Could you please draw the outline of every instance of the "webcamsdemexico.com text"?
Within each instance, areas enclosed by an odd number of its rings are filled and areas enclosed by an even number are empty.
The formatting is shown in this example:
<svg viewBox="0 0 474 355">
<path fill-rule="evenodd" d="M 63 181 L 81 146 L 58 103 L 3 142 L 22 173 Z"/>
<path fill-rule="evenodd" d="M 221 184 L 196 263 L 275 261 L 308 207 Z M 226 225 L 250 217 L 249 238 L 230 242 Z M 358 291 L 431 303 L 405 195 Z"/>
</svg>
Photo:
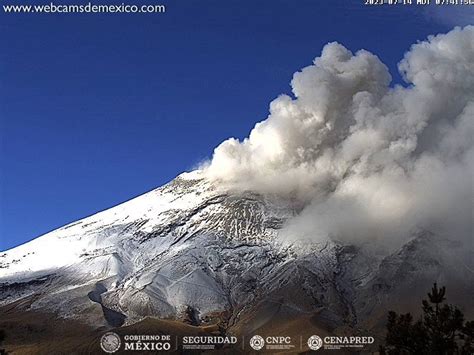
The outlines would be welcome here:
<svg viewBox="0 0 474 355">
<path fill-rule="evenodd" d="M 59 4 L 52 2 L 47 4 L 29 5 L 24 4 L 20 5 L 6 4 L 2 5 L 3 12 L 8 13 L 39 13 L 43 14 L 60 13 L 68 14 L 69 13 L 110 13 L 114 14 L 127 13 L 166 13 L 166 6 L 161 4 L 147 4 L 141 5 L 120 3 L 122 4 L 92 4 L 91 2 L 84 4 L 77 5 L 71 4 Z"/>
</svg>

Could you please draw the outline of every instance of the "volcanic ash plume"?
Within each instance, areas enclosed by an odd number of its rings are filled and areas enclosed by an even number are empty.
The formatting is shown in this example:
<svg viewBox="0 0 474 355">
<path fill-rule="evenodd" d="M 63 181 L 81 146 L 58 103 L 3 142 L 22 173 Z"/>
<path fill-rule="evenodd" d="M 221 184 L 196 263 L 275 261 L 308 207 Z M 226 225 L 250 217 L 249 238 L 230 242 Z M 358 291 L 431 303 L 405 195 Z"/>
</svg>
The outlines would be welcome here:
<svg viewBox="0 0 474 355">
<path fill-rule="evenodd" d="M 459 237 L 472 237 L 474 144 L 474 26 L 466 26 L 445 34 L 429 37 L 427 41 L 414 44 L 399 64 L 399 69 L 408 85 L 389 87 L 391 77 L 386 66 L 376 56 L 363 49 L 354 54 L 338 43 L 328 43 L 313 64 L 294 74 L 291 84 L 294 97 L 283 94 L 270 103 L 269 118 L 256 124 L 249 136 L 241 142 L 233 138 L 226 140 L 216 148 L 212 159 L 205 168 L 207 175 L 230 188 L 297 198 L 306 203 L 306 208 L 286 227 L 295 235 L 316 238 L 330 236 L 351 241 L 371 237 L 395 238 L 408 233 L 415 228 L 435 229 Z"/>
</svg>

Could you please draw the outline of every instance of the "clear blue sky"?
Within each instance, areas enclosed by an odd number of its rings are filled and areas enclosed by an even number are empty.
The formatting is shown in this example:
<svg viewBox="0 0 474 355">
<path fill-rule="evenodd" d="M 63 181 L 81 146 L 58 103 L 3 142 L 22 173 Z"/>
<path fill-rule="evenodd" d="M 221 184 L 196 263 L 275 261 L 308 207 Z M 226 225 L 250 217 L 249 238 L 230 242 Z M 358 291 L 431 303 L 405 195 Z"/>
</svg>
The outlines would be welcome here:
<svg viewBox="0 0 474 355">
<path fill-rule="evenodd" d="M 295 71 L 311 63 L 325 43 L 336 40 L 353 50 L 364 48 L 376 53 L 390 68 L 396 82 L 401 80 L 396 71 L 396 64 L 411 44 L 429 34 L 448 31 L 456 22 L 457 16 L 425 11 L 421 8 L 364 7 L 363 0 L 252 0 L 244 1 L 222 0 L 174 0 L 162 2 L 168 7 L 165 14 L 92 15 L 88 14 L 66 15 L 0 14 L 0 250 L 8 249 L 70 222 L 115 205 L 163 184 L 211 155 L 214 147 L 229 136 L 244 138 L 256 122 L 266 117 L 269 103 L 277 94 L 290 92 L 289 82 Z M 30 0 L 22 3 L 41 3 L 43 0 Z"/>
</svg>

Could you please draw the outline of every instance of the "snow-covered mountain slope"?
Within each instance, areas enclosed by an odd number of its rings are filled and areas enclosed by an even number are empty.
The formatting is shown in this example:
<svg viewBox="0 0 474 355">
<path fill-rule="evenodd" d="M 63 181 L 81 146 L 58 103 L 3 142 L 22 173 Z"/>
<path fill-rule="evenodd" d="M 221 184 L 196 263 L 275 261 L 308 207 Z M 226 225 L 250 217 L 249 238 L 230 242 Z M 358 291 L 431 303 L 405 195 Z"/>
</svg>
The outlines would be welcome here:
<svg viewBox="0 0 474 355">
<path fill-rule="evenodd" d="M 181 214 L 198 206 L 213 194 L 202 184 L 196 184 L 193 189 L 185 189 L 187 183 L 193 182 L 185 177 L 193 174 L 183 174 L 183 177 L 178 178 L 174 183 L 163 188 L 152 191 L 120 205 L 96 214 L 58 229 L 21 246 L 0 254 L 2 273 L 1 278 L 22 278 L 32 273 L 45 272 L 77 263 L 93 255 L 111 255 L 110 250 L 127 250 L 125 244 L 132 236 L 133 241 L 139 241 L 139 234 L 149 234 L 155 232 L 156 226 L 169 224 L 176 220 L 180 220 Z M 87 271 L 85 264 L 83 271 Z"/>
<path fill-rule="evenodd" d="M 474 292 L 472 269 L 466 260 L 461 261 L 454 257 L 461 246 L 422 232 L 393 255 L 381 255 L 356 246 L 340 245 L 332 241 L 302 245 L 283 243 L 278 236 L 279 230 L 286 220 L 298 213 L 300 206 L 286 200 L 249 193 L 233 193 L 217 189 L 197 171 L 183 174 L 168 184 L 120 205 L 63 227 L 23 245 L 0 254 L 0 306 L 11 304 L 27 305 L 28 309 L 53 312 L 64 318 L 74 318 L 95 326 L 118 326 L 135 323 L 149 316 L 173 319 L 191 318 L 202 324 L 219 322 L 224 328 L 246 333 L 264 326 L 276 317 L 317 317 L 318 326 L 333 330 L 343 326 L 373 326 L 386 310 L 386 305 L 402 297 L 402 303 L 409 303 L 415 284 L 421 293 L 434 281 L 449 282 L 465 296 Z M 473 310 L 471 299 L 460 296 L 460 303 Z M 452 278 L 453 272 L 464 276 Z"/>
<path fill-rule="evenodd" d="M 0 303 L 5 304 L 33 294 L 40 295 L 33 307 L 58 309 L 63 315 L 73 315 L 70 302 L 77 301 L 100 286 L 100 299 L 127 316 L 127 320 L 135 320 L 146 315 L 175 316 L 185 306 L 192 305 L 204 313 L 229 309 L 231 302 L 228 288 L 234 283 L 239 284 L 238 278 L 249 276 L 240 275 L 243 270 L 249 275 L 253 268 L 270 267 L 288 257 L 288 251 L 274 246 L 275 230 L 294 212 L 274 201 L 270 202 L 251 194 L 234 196 L 219 192 L 207 180 L 200 178 L 199 172 L 183 174 L 169 184 L 115 207 L 66 226 L 18 247 L 0 254 Z"/>
</svg>

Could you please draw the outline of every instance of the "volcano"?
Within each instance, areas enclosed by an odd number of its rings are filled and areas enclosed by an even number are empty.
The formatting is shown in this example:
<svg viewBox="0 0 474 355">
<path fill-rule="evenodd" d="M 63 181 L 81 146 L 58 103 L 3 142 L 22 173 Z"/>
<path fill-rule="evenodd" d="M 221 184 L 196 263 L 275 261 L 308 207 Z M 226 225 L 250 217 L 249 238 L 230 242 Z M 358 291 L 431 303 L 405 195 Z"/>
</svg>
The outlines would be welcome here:
<svg viewBox="0 0 474 355">
<path fill-rule="evenodd" d="M 399 249 L 385 252 L 369 245 L 351 245 L 330 239 L 316 242 L 285 240 L 280 235 L 281 227 L 304 208 L 297 201 L 247 192 L 226 191 L 205 177 L 201 170 L 182 174 L 168 184 L 114 207 L 62 227 L 16 248 L 0 253 L 0 327 L 6 331 L 6 349 L 23 353 L 74 351 L 94 352 L 98 336 L 105 331 L 148 331 L 176 334 L 214 334 L 244 336 L 263 334 L 301 336 L 337 334 L 369 334 L 381 340 L 388 309 L 416 312 L 424 293 L 434 281 L 447 286 L 450 298 L 470 316 L 473 309 L 474 280 L 470 258 L 462 258 L 464 245 L 427 230 L 415 231 Z"/>
</svg>

